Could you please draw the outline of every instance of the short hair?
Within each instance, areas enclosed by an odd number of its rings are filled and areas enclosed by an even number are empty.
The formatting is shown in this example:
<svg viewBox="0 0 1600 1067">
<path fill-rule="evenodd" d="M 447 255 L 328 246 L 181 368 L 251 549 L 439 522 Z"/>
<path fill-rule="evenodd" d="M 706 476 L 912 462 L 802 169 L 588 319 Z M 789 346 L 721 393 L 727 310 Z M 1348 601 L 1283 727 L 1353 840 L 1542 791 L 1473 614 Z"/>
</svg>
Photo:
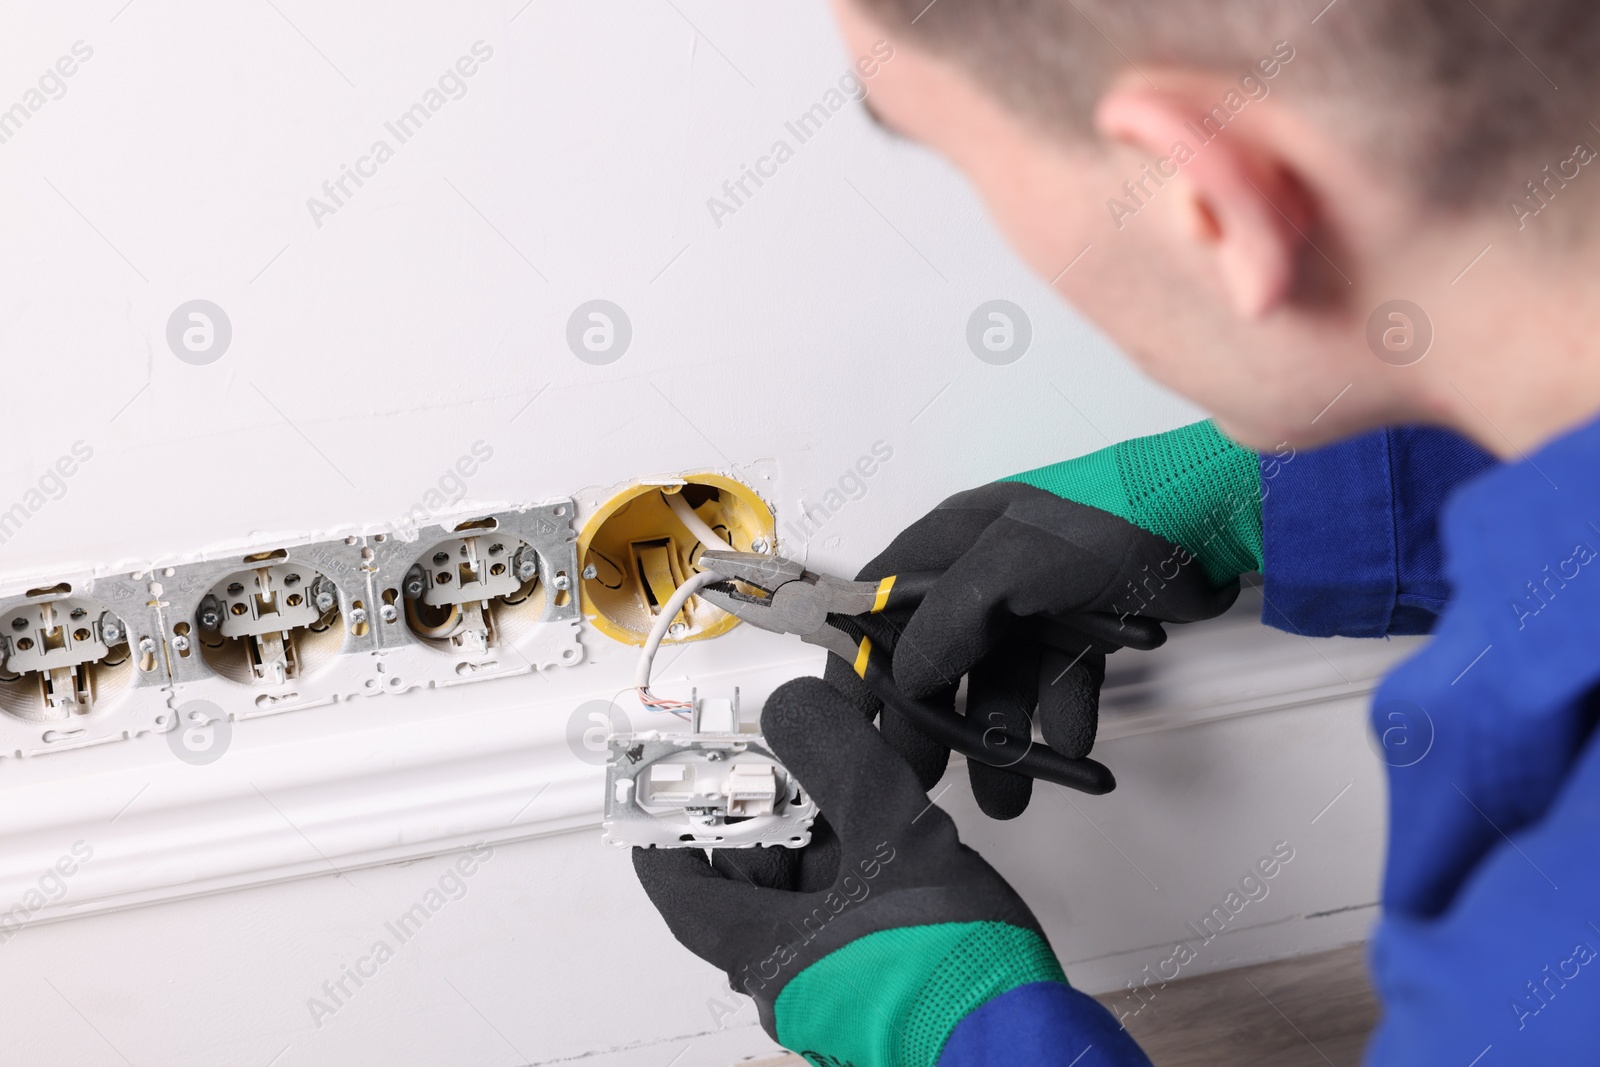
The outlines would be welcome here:
<svg viewBox="0 0 1600 1067">
<path fill-rule="evenodd" d="M 1368 159 L 1444 209 L 1483 207 L 1572 156 L 1577 143 L 1600 146 L 1600 128 L 1590 122 L 1587 106 L 1600 92 L 1600 4 L 1593 0 L 1225 0 L 933 0 L 853 0 L 866 15 L 920 47 L 954 61 L 1015 111 L 1052 130 L 1087 133 L 1094 105 L 1110 77 L 1129 67 L 1187 66 L 1235 76 L 1251 72 L 1277 41 L 1287 41 L 1296 55 L 1270 85 L 1326 115 Z"/>
</svg>

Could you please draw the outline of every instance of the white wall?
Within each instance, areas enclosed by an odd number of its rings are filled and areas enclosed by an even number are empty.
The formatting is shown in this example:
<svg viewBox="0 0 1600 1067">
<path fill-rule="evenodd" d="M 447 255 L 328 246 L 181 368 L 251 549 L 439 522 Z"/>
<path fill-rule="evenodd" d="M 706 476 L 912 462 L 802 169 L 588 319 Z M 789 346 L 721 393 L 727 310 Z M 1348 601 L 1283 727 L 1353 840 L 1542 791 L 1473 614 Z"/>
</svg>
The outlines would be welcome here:
<svg viewBox="0 0 1600 1067">
<path fill-rule="evenodd" d="M 398 520 L 477 439 L 494 447 L 462 507 L 549 499 L 643 475 L 776 461 L 768 494 L 783 524 L 882 440 L 894 455 L 808 546 L 812 563 L 848 571 L 950 491 L 1195 418 L 1192 409 L 1146 382 L 1002 248 L 958 178 L 921 150 L 885 141 L 852 106 L 842 110 L 720 227 L 705 205 L 848 69 L 820 4 L 655 3 L 250 4 L 110 0 L 58 9 L 7 2 L 0 24 L 0 108 L 8 107 L 80 39 L 94 54 L 0 149 L 0 346 L 8 372 L 8 445 L 0 454 L 0 509 L 18 501 L 77 439 L 95 454 L 0 547 L 0 581 L 192 556 L 220 545 L 269 544 Z M 750 1008 L 716 1018 L 717 976 L 672 943 L 617 855 L 600 849 L 598 779 L 562 742 L 569 709 L 625 685 L 631 656 L 589 633 L 585 663 L 547 675 L 364 701 L 239 724 L 232 751 L 207 769 L 174 761 L 160 736 L 0 765 L 0 888 L 14 901 L 77 839 L 97 850 L 40 923 L 0 945 L 0 973 L 14 991 L 7 1044 L 19 1063 L 523 1064 L 636 1047 L 595 1063 L 718 1063 L 767 1047 Z M 1381 794 L 1359 721 L 1361 694 L 1392 650 L 1343 642 L 1330 661 L 1295 639 L 1261 641 L 1248 618 L 1205 631 L 1146 680 L 1127 675 L 1103 752 L 1125 785 L 1103 800 L 1044 795 L 1016 824 L 983 823 L 960 784 L 943 799 L 1040 911 L 1079 982 L 1111 989 L 1130 979 L 1277 839 L 1301 849 L 1269 900 L 1195 969 L 1359 937 L 1373 893 Z M 501 841 L 467 890 L 332 1018 L 315 1025 L 306 1004 L 474 840 Z M 306 204 L 480 39 L 494 51 L 467 86 L 319 228 Z M 738 632 L 692 648 L 667 671 L 667 686 L 710 678 L 757 695 L 816 662 L 786 640 Z M 634 326 L 632 348 L 607 367 L 580 362 L 563 339 L 572 309 L 599 296 L 622 305 Z M 193 297 L 217 302 L 233 323 L 232 347 L 206 367 L 180 362 L 165 342 L 168 315 Z M 1035 338 L 1020 362 L 994 367 L 966 347 L 968 314 L 996 297 L 1025 307 Z M 549 811 L 495 805 L 547 787 Z M 1348 782 L 1352 791 L 1313 826 L 1309 819 Z"/>
</svg>

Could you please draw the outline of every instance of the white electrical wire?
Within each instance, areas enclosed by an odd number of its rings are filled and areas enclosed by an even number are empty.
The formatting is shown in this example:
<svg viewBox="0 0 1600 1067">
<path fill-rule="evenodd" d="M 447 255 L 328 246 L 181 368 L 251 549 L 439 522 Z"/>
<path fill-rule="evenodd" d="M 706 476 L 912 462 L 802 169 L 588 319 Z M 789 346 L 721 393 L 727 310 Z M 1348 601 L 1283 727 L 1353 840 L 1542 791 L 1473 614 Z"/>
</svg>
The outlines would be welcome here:
<svg viewBox="0 0 1600 1067">
<path fill-rule="evenodd" d="M 653 660 L 671 625 L 688 600 L 702 589 L 712 584 L 726 580 L 723 576 L 711 571 L 700 571 L 681 584 L 660 610 L 649 633 L 636 668 L 635 683 L 641 699 L 648 706 L 670 703 L 678 707 L 686 707 L 682 702 L 664 701 L 652 697 L 649 691 Z M 662 706 L 661 710 L 673 710 Z"/>
<path fill-rule="evenodd" d="M 642 651 L 636 669 L 635 684 L 640 700 L 647 708 L 679 714 L 690 709 L 688 703 L 656 697 L 650 693 L 650 682 L 654 658 L 671 625 L 690 597 L 707 586 L 726 579 L 712 571 L 702 570 L 683 583 L 660 609 Z M 708 550 L 733 548 L 731 543 L 697 515 L 682 494 L 662 491 L 664 500 L 683 526 Z"/>
<path fill-rule="evenodd" d="M 680 493 L 662 493 L 669 507 L 684 526 L 708 549 L 725 549 L 731 547 L 728 541 L 721 536 L 698 516 Z"/>
</svg>

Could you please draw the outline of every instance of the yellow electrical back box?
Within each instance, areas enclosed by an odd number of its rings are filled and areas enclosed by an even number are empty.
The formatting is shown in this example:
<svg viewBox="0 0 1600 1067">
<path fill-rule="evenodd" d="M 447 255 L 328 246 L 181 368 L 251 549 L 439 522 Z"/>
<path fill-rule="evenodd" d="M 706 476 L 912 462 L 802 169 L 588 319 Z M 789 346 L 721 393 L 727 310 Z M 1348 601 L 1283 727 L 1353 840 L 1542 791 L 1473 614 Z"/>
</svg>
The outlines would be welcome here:
<svg viewBox="0 0 1600 1067">
<path fill-rule="evenodd" d="M 763 552 L 772 549 L 776 524 L 771 510 L 750 487 L 718 473 L 691 474 L 670 483 L 639 483 L 615 495 L 590 517 L 579 534 L 578 547 L 584 615 L 600 632 L 626 644 L 643 645 L 659 610 L 688 576 L 695 573 L 695 561 L 707 547 Z M 735 626 L 739 619 L 697 598 L 691 598 L 669 630 L 668 641 L 695 640 L 720 635 Z M 723 545 L 704 546 L 676 515 L 665 497 L 678 493 L 700 519 L 728 541 Z"/>
</svg>

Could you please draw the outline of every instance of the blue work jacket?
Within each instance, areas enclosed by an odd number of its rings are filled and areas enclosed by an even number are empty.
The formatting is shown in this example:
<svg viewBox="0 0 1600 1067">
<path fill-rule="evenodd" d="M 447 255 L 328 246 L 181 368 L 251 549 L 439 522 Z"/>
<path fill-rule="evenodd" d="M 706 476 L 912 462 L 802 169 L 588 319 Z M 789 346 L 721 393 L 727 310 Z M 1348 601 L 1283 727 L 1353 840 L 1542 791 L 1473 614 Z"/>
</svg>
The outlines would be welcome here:
<svg viewBox="0 0 1600 1067">
<path fill-rule="evenodd" d="M 1600 1063 L 1600 746 L 1590 739 L 1600 708 L 1600 424 L 1600 419 L 1554 440 L 1523 461 L 1501 465 L 1458 437 L 1434 430 L 1396 428 L 1317 451 L 1263 460 L 1266 623 L 1310 636 L 1433 632 L 1434 640 L 1390 674 L 1373 697 L 1372 725 L 1387 766 L 1390 815 L 1381 918 L 1369 950 L 1384 1016 L 1367 1052 L 1372 1067 L 1482 1067 Z M 1057 983 L 1022 986 L 977 1008 L 956 1027 L 940 1056 L 941 1067 L 1020 1063 L 1104 1067 L 1149 1063 L 1115 1019 L 1088 996 Z"/>
</svg>

